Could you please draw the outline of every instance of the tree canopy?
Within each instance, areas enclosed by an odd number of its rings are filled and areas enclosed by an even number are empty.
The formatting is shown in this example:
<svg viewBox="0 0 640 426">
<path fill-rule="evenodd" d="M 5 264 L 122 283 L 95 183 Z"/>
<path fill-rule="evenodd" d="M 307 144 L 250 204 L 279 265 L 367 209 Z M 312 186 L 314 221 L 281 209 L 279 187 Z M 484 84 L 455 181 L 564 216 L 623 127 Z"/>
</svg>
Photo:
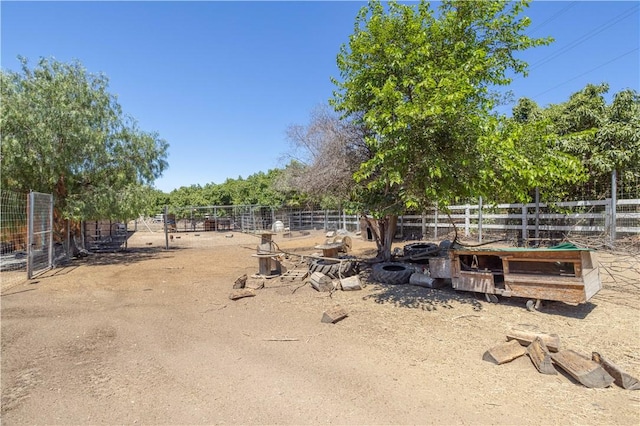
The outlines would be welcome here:
<svg viewBox="0 0 640 426">
<path fill-rule="evenodd" d="M 167 166 L 168 143 L 156 133 L 141 130 L 134 119 L 124 114 L 115 96 L 108 92 L 108 79 L 105 75 L 89 73 L 79 62 L 64 63 L 42 57 L 34 68 L 30 68 L 26 59 L 21 58 L 22 67 L 20 72 L 2 71 L 0 75 L 1 81 L 0 129 L 2 134 L 1 161 L 1 182 L 3 188 L 24 191 L 32 190 L 54 194 L 57 207 L 64 217 L 82 219 L 108 218 L 123 219 L 135 217 L 150 199 L 149 187 Z"/>
<path fill-rule="evenodd" d="M 497 88 L 509 84 L 514 75 L 527 73 L 527 63 L 517 58 L 518 51 L 550 43 L 550 38 L 531 38 L 524 33 L 531 20 L 522 14 L 529 1 L 506 2 L 498 0 L 476 2 L 445 0 L 435 12 L 427 1 L 421 0 L 416 6 L 389 2 L 386 6 L 375 0 L 361 9 L 348 43 L 341 47 L 337 60 L 341 78 L 333 80 L 337 87 L 332 100 L 333 106 L 347 118 L 360 121 L 369 130 L 365 140 L 372 153 L 371 158 L 363 163 L 355 175 L 356 181 L 366 183 L 365 204 L 387 222 L 386 234 L 395 232 L 393 216 L 408 207 L 422 208 L 435 203 L 445 206 L 462 198 L 485 196 L 494 199 L 502 196 L 524 201 L 533 188 L 541 184 L 553 188 L 553 180 L 580 179 L 581 164 L 571 156 L 533 155 L 526 147 L 539 147 L 535 152 L 547 153 L 537 145 L 547 146 L 551 143 L 544 128 L 536 128 L 535 137 L 521 138 L 524 134 L 521 124 L 498 116 L 493 111 L 501 96 Z M 391 238 L 387 234 L 382 253 L 385 258 L 389 254 Z"/>
<path fill-rule="evenodd" d="M 599 85 L 589 84 L 583 89 L 571 95 L 566 102 L 541 108 L 531 100 L 524 98 L 520 100 L 514 109 L 514 119 L 524 123 L 527 128 L 544 126 L 556 141 L 555 152 L 572 155 L 582 163 L 586 171 L 588 181 L 592 183 L 610 182 L 612 171 L 620 172 L 619 180 L 622 185 L 636 185 L 640 177 L 640 95 L 635 90 L 627 89 L 614 94 L 612 102 L 608 105 L 605 97 L 610 87 L 604 83 Z M 603 195 L 598 193 L 584 194 L 575 194 L 577 188 L 561 184 L 563 192 L 575 196 L 583 196 L 598 197 Z"/>
<path fill-rule="evenodd" d="M 510 84 L 512 74 L 526 74 L 527 64 L 515 56 L 518 51 L 549 43 L 550 39 L 534 39 L 523 33 L 531 20 L 520 15 L 528 2 L 485 1 L 481 2 L 443 1 L 437 15 L 424 0 L 416 6 L 390 2 L 387 8 L 377 1 L 373 1 L 359 13 L 349 44 L 342 47 L 337 58 L 342 80 L 334 79 L 338 89 L 332 101 L 336 109 L 348 117 L 358 116 L 372 130 L 367 142 L 375 154 L 363 164 L 356 176 L 378 192 L 393 194 L 389 198 L 398 200 L 397 209 L 439 202 L 446 204 L 460 197 L 476 196 L 494 192 L 497 186 L 489 178 L 498 177 L 503 171 L 486 162 L 493 155 L 486 155 L 482 141 L 488 138 L 495 144 L 497 135 L 507 139 L 502 145 L 503 151 L 513 147 L 504 132 L 511 128 L 501 127 L 491 113 L 500 96 L 495 87 Z M 513 185 L 508 189 L 521 199 L 530 189 Z M 513 174 L 518 169 L 515 165 L 506 172 Z M 481 174 L 489 167 L 492 172 Z"/>
</svg>

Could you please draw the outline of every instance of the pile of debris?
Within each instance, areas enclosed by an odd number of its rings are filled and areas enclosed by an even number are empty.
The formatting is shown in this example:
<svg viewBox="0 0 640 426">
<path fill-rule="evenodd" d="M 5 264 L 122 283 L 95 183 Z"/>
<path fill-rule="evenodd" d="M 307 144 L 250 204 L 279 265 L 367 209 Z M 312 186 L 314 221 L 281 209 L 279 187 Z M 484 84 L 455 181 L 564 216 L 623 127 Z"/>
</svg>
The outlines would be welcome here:
<svg viewBox="0 0 640 426">
<path fill-rule="evenodd" d="M 500 365 L 511 361 L 527 354 L 532 363 L 541 374 L 549 374 L 554 375 L 558 373 L 557 366 L 580 383 L 589 388 L 605 388 L 614 383 L 622 388 L 632 390 L 640 390 L 640 382 L 625 372 L 615 364 L 597 352 L 593 352 L 591 358 L 569 349 L 560 350 L 560 340 L 558 335 L 518 330 L 511 330 L 507 336 L 507 341 L 491 348 L 484 353 L 483 360 Z"/>
</svg>

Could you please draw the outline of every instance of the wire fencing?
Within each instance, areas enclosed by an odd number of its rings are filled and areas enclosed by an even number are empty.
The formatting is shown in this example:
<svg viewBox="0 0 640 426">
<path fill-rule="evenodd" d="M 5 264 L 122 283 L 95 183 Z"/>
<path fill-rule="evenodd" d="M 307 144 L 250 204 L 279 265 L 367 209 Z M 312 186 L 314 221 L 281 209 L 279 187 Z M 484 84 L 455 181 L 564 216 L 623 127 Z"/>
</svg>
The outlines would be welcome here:
<svg viewBox="0 0 640 426">
<path fill-rule="evenodd" d="M 28 227 L 27 194 L 23 194 L 4 190 L 0 192 L 0 278 L 2 290 L 3 290 L 27 279 L 27 258 L 28 236 Z"/>
<path fill-rule="evenodd" d="M 31 278 L 53 267 L 53 195 L 35 192 L 30 192 L 28 200 L 28 249 L 27 278 Z"/>
</svg>

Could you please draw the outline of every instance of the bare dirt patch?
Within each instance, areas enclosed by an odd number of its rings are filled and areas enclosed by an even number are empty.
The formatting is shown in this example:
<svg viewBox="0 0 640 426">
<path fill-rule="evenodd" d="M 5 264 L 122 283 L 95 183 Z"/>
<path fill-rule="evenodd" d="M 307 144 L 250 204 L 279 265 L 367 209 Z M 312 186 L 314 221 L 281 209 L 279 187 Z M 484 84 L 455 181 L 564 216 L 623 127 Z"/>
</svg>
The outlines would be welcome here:
<svg viewBox="0 0 640 426">
<path fill-rule="evenodd" d="M 588 355 L 596 350 L 638 378 L 640 374 L 640 281 L 634 264 L 622 271 L 628 275 L 623 281 L 611 279 L 605 270 L 601 274 L 605 288 L 588 303 L 577 306 L 548 302 L 541 311 L 527 312 L 521 299 L 506 299 L 495 305 L 472 293 L 370 283 L 361 291 L 320 293 L 298 281 L 266 280 L 256 296 L 232 301 L 228 297 L 237 276 L 257 273 L 256 237 L 237 233 L 230 239 L 222 233 L 182 234 L 171 242 L 172 250 L 163 250 L 164 235 L 138 232 L 129 241 L 129 252 L 94 255 L 48 273 L 32 281 L 3 290 L 1 303 L 2 335 L 2 424 L 534 424 L 638 424 L 640 420 L 640 393 L 615 387 L 589 390 L 564 375 L 548 376 L 539 374 L 526 356 L 499 367 L 482 360 L 483 351 L 503 341 L 508 330 L 514 327 L 559 334 L 563 346 Z M 277 244 L 287 251 L 309 254 L 323 240 L 323 232 L 291 238 L 276 237 Z M 350 316 L 334 325 L 320 322 L 324 311 L 337 305 L 344 307 Z M 374 244 L 354 239 L 354 254 L 365 257 L 373 254 Z M 285 265 L 293 267 L 297 256 L 291 256 Z"/>
</svg>

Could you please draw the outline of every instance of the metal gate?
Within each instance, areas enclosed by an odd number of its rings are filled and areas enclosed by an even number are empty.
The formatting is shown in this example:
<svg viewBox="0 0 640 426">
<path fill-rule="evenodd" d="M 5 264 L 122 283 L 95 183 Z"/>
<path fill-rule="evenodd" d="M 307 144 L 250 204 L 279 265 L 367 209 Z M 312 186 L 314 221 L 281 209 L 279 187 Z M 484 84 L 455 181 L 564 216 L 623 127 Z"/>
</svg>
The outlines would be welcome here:
<svg viewBox="0 0 640 426">
<path fill-rule="evenodd" d="M 28 246 L 27 269 L 27 278 L 29 279 L 50 269 L 53 267 L 53 195 L 35 192 L 30 192 L 28 200 Z"/>
</svg>

